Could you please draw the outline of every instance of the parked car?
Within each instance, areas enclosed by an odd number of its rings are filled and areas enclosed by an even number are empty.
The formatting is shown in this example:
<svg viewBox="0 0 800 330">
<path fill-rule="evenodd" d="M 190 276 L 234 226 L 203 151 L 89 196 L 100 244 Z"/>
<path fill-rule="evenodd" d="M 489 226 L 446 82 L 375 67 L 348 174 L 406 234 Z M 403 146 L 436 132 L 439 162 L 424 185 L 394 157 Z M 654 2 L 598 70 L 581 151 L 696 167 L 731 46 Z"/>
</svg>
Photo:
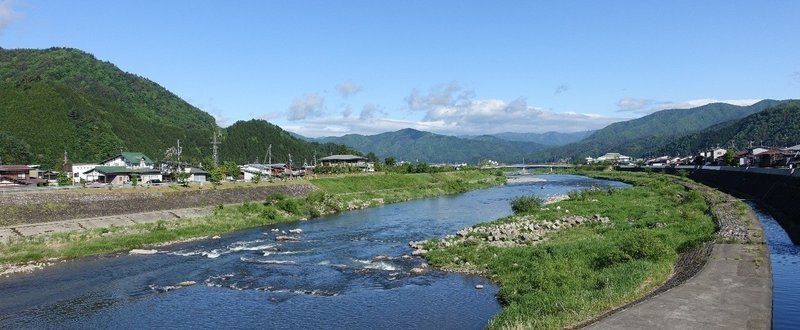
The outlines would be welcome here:
<svg viewBox="0 0 800 330">
<path fill-rule="evenodd" d="M 162 180 L 156 179 L 152 179 L 154 180 L 149 180 L 145 183 L 152 184 L 158 184 L 162 183 Z"/>
</svg>

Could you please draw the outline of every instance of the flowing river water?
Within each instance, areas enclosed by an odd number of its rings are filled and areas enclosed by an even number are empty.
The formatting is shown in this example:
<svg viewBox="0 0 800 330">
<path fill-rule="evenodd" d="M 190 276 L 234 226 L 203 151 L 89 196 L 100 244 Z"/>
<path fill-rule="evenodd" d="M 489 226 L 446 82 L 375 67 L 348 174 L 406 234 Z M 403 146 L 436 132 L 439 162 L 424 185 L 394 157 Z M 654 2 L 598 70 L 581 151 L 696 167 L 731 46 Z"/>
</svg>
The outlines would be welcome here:
<svg viewBox="0 0 800 330">
<path fill-rule="evenodd" d="M 545 197 L 591 187 L 619 187 L 625 184 L 568 175 L 545 175 L 544 181 L 513 184 L 456 195 L 424 199 L 339 214 L 297 223 L 270 226 L 232 233 L 215 240 L 208 239 L 162 247 L 156 255 L 130 255 L 123 253 L 72 260 L 29 274 L 0 279 L 0 328 L 125 328 L 132 329 L 169 327 L 190 328 L 221 328 L 355 329 L 368 328 L 481 329 L 502 308 L 494 298 L 498 288 L 483 277 L 441 272 L 430 268 L 423 274 L 413 274 L 409 271 L 425 262 L 420 257 L 412 257 L 408 242 L 452 234 L 461 228 L 511 214 L 510 200 L 520 195 L 535 194 Z M 298 241 L 282 241 L 275 239 L 281 235 L 297 237 Z M 195 285 L 184 287 L 175 286 L 182 281 L 196 281 Z"/>
<path fill-rule="evenodd" d="M 773 329 L 797 329 L 800 324 L 800 277 L 797 272 L 800 268 L 800 245 L 794 245 L 787 233 L 773 217 L 755 203 L 748 202 L 761 222 L 768 242 L 773 282 Z"/>
</svg>

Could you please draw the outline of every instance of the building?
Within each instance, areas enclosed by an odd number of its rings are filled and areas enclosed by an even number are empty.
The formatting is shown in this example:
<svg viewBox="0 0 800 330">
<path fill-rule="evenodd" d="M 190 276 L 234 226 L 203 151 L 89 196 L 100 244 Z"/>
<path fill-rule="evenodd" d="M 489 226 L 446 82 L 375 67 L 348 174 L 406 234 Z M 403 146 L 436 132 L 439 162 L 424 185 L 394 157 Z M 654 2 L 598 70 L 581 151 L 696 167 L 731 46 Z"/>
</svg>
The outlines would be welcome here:
<svg viewBox="0 0 800 330">
<path fill-rule="evenodd" d="M 260 176 L 264 178 L 280 176 L 284 173 L 286 169 L 286 165 L 283 163 L 275 163 L 273 164 L 247 164 L 240 167 L 243 174 L 243 179 L 246 181 L 250 181 L 256 176 Z"/>
<path fill-rule="evenodd" d="M 107 166 L 118 166 L 125 167 L 131 169 L 145 168 L 154 169 L 154 162 L 148 157 L 142 153 L 136 152 L 122 152 L 120 154 L 107 159 L 101 162 L 100 165 Z"/>
<path fill-rule="evenodd" d="M 89 172 L 95 168 L 98 164 L 88 164 L 81 163 L 77 164 L 72 164 L 71 169 L 73 176 L 73 183 L 80 183 L 82 179 L 86 182 L 92 181 L 86 177 L 85 173 Z"/>
<path fill-rule="evenodd" d="M 36 185 L 44 180 L 38 179 L 38 168 L 26 165 L 0 165 L 0 187 L 10 187 L 21 186 Z"/>
<path fill-rule="evenodd" d="M 322 166 L 352 166 L 362 168 L 362 170 L 369 172 L 374 172 L 374 164 L 368 161 L 368 159 L 364 157 L 352 155 L 332 155 L 318 159 Z"/>
<path fill-rule="evenodd" d="M 625 162 L 629 162 L 633 159 L 631 157 L 622 155 L 618 153 L 606 153 L 606 154 L 597 158 L 592 161 L 595 162 L 609 162 L 616 163 Z M 591 157 L 590 157 L 586 159 L 589 161 Z"/>
<path fill-rule="evenodd" d="M 85 180 L 88 182 L 99 182 L 117 185 L 131 182 L 133 176 L 137 177 L 139 182 L 146 182 L 156 180 L 162 180 L 163 177 L 160 171 L 156 169 L 146 168 L 137 168 L 133 169 L 122 166 L 96 166 L 96 167 L 81 174 L 88 179 Z"/>
<path fill-rule="evenodd" d="M 196 182 L 200 183 L 207 182 L 209 173 L 206 171 L 199 168 L 191 167 L 187 167 L 183 169 L 184 172 L 189 173 L 189 176 L 188 181 L 191 182 Z"/>
</svg>

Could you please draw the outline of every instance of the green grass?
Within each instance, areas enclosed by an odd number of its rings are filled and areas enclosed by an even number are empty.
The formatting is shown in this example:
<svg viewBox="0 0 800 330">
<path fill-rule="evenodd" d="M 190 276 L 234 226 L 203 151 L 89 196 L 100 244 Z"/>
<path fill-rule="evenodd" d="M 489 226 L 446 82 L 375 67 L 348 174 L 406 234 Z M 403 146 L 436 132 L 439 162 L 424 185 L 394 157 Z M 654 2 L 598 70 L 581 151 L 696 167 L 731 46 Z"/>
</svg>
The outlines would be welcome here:
<svg viewBox="0 0 800 330">
<path fill-rule="evenodd" d="M 506 248 L 491 247 L 479 244 L 451 246 L 447 248 L 430 246 L 426 257 L 432 265 L 456 269 L 467 261 L 501 285 L 499 297 L 505 308 L 490 322 L 490 328 L 500 329 L 533 328 L 563 328 L 594 317 L 607 310 L 633 300 L 656 288 L 667 279 L 679 252 L 692 244 L 713 239 L 714 222 L 706 213 L 708 206 L 701 195 L 674 182 L 671 176 L 641 173 L 597 172 L 605 178 L 632 183 L 633 187 L 571 193 L 570 199 L 520 214 L 496 220 L 501 223 L 515 221 L 523 216 L 540 220 L 556 220 L 568 214 L 590 216 L 597 214 L 610 218 L 610 223 L 585 225 L 556 232 L 540 244 Z"/>
<path fill-rule="evenodd" d="M 264 201 L 248 203 L 235 207 L 217 208 L 212 216 L 168 221 L 124 227 L 114 227 L 55 234 L 17 239 L 8 244 L 0 244 L 0 264 L 54 258 L 70 258 L 129 250 L 159 243 L 176 241 L 222 234 L 244 229 L 317 217 L 350 209 L 357 209 L 381 204 L 437 195 L 457 193 L 504 183 L 504 178 L 485 172 L 473 171 L 430 174 L 381 174 L 348 176 L 317 179 L 310 181 L 320 189 L 303 198 L 292 198 L 278 194 L 267 197 Z"/>
</svg>

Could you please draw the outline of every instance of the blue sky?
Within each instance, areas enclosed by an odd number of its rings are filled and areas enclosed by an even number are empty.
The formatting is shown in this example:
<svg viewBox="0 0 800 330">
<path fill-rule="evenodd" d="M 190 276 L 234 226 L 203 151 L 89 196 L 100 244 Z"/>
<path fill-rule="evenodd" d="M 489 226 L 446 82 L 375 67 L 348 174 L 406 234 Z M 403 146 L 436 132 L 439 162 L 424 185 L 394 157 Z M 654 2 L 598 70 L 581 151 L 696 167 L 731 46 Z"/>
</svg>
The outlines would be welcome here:
<svg viewBox="0 0 800 330">
<path fill-rule="evenodd" d="M 380 133 L 408 127 L 452 135 L 509 132 L 579 131 L 599 128 L 616 121 L 638 117 L 660 109 L 696 106 L 716 101 L 747 105 L 764 98 L 778 99 L 797 98 L 800 91 L 800 1 L 308 1 L 70 1 L 0 0 L 0 48 L 72 47 L 82 49 L 125 70 L 153 80 L 194 105 L 214 115 L 221 126 L 253 118 L 262 118 L 294 132 L 309 136 Z"/>
</svg>

